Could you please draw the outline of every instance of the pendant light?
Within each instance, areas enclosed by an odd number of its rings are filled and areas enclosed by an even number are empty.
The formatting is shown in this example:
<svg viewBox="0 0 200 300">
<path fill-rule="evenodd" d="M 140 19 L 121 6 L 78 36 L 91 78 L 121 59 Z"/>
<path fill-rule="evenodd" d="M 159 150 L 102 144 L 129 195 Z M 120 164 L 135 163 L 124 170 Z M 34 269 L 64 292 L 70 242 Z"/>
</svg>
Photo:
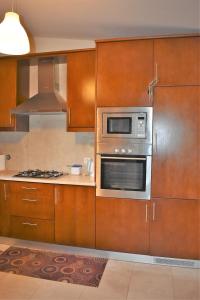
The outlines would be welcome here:
<svg viewBox="0 0 200 300">
<path fill-rule="evenodd" d="M 4 19 L 0 24 L 0 53 L 12 55 L 21 55 L 30 52 L 30 46 L 28 37 L 26 32 L 20 22 L 19 15 L 16 13 L 12 11 L 13 12 L 6 12 Z"/>
</svg>

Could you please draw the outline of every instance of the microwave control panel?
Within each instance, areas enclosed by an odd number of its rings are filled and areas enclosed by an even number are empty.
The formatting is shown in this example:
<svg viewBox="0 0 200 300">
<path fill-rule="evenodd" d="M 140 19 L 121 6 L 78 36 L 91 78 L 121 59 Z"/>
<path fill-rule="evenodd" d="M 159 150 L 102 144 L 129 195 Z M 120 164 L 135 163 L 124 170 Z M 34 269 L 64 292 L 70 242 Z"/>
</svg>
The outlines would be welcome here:
<svg viewBox="0 0 200 300">
<path fill-rule="evenodd" d="M 135 113 L 133 124 L 133 133 L 136 138 L 145 138 L 146 136 L 147 120 L 147 114 L 145 113 Z"/>
</svg>

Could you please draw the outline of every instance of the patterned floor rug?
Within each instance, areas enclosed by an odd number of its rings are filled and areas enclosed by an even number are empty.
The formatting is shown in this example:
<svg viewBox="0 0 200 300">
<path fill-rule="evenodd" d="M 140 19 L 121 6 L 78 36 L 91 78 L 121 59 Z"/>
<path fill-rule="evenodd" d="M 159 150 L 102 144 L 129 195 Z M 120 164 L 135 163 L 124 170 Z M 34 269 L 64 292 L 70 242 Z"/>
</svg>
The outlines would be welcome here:
<svg viewBox="0 0 200 300">
<path fill-rule="evenodd" d="M 7 250 L 0 254 L 0 271 L 23 275 L 33 277 L 69 283 L 85 285 L 89 286 L 98 287 L 106 265 L 107 261 L 106 259 L 93 257 L 81 256 L 37 250 L 34 250 L 26 248 L 13 247 L 9 247 Z"/>
</svg>

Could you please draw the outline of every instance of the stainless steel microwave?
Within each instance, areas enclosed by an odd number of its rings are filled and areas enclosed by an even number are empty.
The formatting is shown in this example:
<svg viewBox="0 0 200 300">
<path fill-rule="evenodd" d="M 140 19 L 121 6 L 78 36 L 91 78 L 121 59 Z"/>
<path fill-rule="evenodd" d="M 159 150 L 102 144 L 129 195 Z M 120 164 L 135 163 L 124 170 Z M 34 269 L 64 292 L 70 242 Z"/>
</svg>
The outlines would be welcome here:
<svg viewBox="0 0 200 300">
<path fill-rule="evenodd" d="M 122 142 L 125 140 L 131 140 L 132 143 L 145 143 L 152 144 L 152 107 L 104 107 L 102 108 L 97 108 L 97 143 L 107 143 L 109 139 L 115 140 L 119 138 Z"/>
</svg>

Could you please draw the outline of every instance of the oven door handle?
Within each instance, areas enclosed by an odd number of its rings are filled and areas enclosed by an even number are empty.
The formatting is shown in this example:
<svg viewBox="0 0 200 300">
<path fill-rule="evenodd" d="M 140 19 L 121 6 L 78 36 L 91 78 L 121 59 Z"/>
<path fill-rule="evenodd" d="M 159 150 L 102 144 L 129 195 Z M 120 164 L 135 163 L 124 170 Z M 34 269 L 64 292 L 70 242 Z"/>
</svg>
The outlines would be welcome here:
<svg viewBox="0 0 200 300">
<path fill-rule="evenodd" d="M 146 159 L 147 158 L 143 158 L 139 157 L 140 158 L 134 157 L 135 158 L 131 157 L 113 157 L 105 156 L 101 156 L 101 159 L 107 159 L 122 160 L 138 160 L 145 161 Z"/>
</svg>

